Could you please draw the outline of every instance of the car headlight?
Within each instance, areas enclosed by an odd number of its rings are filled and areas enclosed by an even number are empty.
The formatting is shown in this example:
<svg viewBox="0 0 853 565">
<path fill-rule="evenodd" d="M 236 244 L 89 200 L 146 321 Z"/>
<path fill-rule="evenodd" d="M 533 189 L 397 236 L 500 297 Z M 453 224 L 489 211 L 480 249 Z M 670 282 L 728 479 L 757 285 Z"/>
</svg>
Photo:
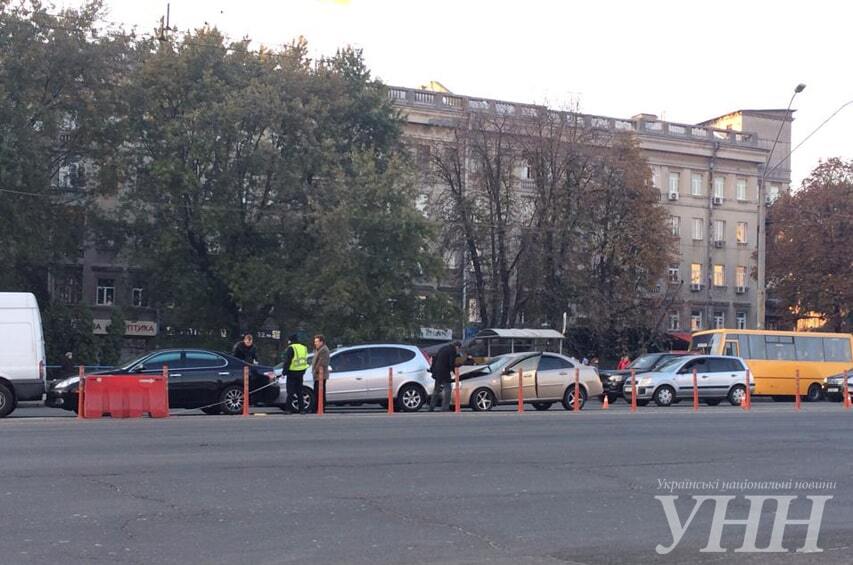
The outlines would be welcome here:
<svg viewBox="0 0 853 565">
<path fill-rule="evenodd" d="M 613 383 L 618 383 L 622 381 L 623 377 L 619 375 L 611 375 L 608 380 Z"/>
<path fill-rule="evenodd" d="M 72 385 L 77 384 L 80 380 L 78 376 L 67 378 L 54 385 L 54 389 L 66 389 Z"/>
<path fill-rule="evenodd" d="M 649 377 L 645 377 L 643 378 L 639 378 L 637 382 L 638 386 L 649 386 L 653 384 L 653 378 Z"/>
</svg>

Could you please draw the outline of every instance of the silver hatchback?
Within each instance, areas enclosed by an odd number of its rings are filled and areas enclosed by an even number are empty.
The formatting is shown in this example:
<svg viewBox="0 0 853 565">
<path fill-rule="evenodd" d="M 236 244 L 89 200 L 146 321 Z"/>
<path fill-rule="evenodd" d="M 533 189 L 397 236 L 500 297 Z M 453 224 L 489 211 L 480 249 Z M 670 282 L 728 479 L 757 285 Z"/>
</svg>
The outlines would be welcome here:
<svg viewBox="0 0 853 565">
<path fill-rule="evenodd" d="M 377 344 L 344 347 L 333 350 L 330 356 L 330 372 L 325 393 L 327 405 L 358 404 L 387 404 L 389 368 L 393 371 L 393 388 L 396 408 L 402 411 L 411 412 L 417 411 L 424 405 L 432 391 L 433 381 L 429 372 L 429 363 L 418 347 L 402 344 Z M 310 366 L 303 378 L 305 404 L 310 412 L 316 409 L 316 388 Z M 283 410 L 287 408 L 287 401 L 295 409 L 298 397 L 287 399 L 284 378 L 280 383 L 281 392 L 278 403 Z M 277 365 L 276 374 L 281 376 L 281 368 Z"/>
<path fill-rule="evenodd" d="M 643 405 L 653 399 L 658 406 L 669 406 L 675 402 L 693 397 L 693 373 L 696 372 L 698 395 L 700 400 L 709 405 L 717 405 L 725 398 L 733 405 L 740 405 L 745 397 L 747 368 L 745 362 L 739 357 L 723 356 L 695 355 L 675 358 L 661 366 L 653 372 L 644 373 L 636 376 L 637 398 L 638 404 Z M 626 400 L 630 402 L 632 395 L 632 384 L 629 376 L 623 389 Z M 754 391 L 754 380 L 750 375 L 750 391 Z"/>
</svg>

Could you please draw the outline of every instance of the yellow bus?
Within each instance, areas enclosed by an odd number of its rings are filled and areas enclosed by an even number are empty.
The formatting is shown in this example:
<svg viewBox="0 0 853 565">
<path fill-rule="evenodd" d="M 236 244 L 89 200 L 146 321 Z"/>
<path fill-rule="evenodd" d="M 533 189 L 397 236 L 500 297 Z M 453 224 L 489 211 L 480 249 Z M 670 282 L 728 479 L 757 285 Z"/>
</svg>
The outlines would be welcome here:
<svg viewBox="0 0 853 565">
<path fill-rule="evenodd" d="M 800 392 L 806 400 L 819 400 L 822 396 L 822 384 L 825 377 L 838 374 L 853 367 L 853 334 L 831 333 L 719 329 L 693 333 L 691 341 L 690 350 L 710 354 L 739 356 L 745 360 L 755 380 L 755 394 L 772 396 L 779 400 L 796 394 L 796 373 L 799 368 L 800 382 Z"/>
</svg>

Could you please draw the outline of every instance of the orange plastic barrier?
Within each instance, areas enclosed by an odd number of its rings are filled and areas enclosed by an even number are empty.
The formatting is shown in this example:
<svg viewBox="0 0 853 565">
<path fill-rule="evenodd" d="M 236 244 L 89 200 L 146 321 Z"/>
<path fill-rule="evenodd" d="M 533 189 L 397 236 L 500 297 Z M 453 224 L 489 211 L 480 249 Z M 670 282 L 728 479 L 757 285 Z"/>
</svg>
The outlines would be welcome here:
<svg viewBox="0 0 853 565">
<path fill-rule="evenodd" d="M 250 401 L 249 378 L 249 367 L 244 365 L 243 370 L 243 393 L 242 412 L 242 416 L 250 416 Z M 305 407 L 306 409 L 309 407 Z"/>
<path fill-rule="evenodd" d="M 579 387 L 579 369 L 580 368 L 576 367 L 575 372 L 574 389 L 574 393 L 572 410 L 577 413 L 580 410 L 579 401 L 580 392 Z"/>
<path fill-rule="evenodd" d="M 636 378 L 635 369 L 631 369 L 631 382 L 632 394 L 630 412 L 636 412 L 638 404 L 637 403 L 637 393 Z"/>
<path fill-rule="evenodd" d="M 388 373 L 388 394 L 387 405 L 388 403 L 387 412 L 389 414 L 394 414 L 394 395 L 393 372 L 393 368 L 389 366 Z"/>
<path fill-rule="evenodd" d="M 523 384 L 523 370 L 519 368 L 518 373 L 518 384 L 517 407 L 517 412 L 520 413 L 524 412 L 524 407 Z"/>
<path fill-rule="evenodd" d="M 83 378 L 80 383 L 84 389 L 82 418 L 99 418 L 108 414 L 114 418 L 138 418 L 147 413 L 153 418 L 163 418 L 169 415 L 167 379 L 160 375 L 119 376 L 111 375 L 91 375 Z"/>
<path fill-rule="evenodd" d="M 799 411 L 801 408 L 800 380 L 800 371 L 798 367 L 795 372 L 795 383 L 796 391 L 795 398 L 795 410 Z"/>
<path fill-rule="evenodd" d="M 698 412 L 699 406 L 698 382 L 697 380 L 697 369 L 693 368 L 692 374 L 693 394 L 693 410 Z"/>
<path fill-rule="evenodd" d="M 454 389 L 454 413 L 461 413 L 461 401 L 460 378 L 460 371 L 459 367 L 456 367 L 454 373 L 455 388 Z"/>
</svg>

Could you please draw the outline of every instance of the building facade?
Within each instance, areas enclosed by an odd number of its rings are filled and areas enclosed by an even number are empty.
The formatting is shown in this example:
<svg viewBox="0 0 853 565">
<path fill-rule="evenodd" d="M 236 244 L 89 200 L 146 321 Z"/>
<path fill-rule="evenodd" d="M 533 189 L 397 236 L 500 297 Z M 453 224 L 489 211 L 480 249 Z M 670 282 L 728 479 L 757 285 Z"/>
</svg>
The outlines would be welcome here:
<svg viewBox="0 0 853 565">
<path fill-rule="evenodd" d="M 776 110 L 742 110 L 699 124 L 688 124 L 663 121 L 650 114 L 639 114 L 629 119 L 577 114 L 573 115 L 584 128 L 597 128 L 614 132 L 633 132 L 651 170 L 652 180 L 669 215 L 670 228 L 678 246 L 678 261 L 670 265 L 664 279 L 655 291 L 670 295 L 663 330 L 685 333 L 701 329 L 721 327 L 754 328 L 757 324 L 759 294 L 756 290 L 755 273 L 764 247 L 757 245 L 764 232 L 758 228 L 764 208 L 782 190 L 787 190 L 790 183 L 790 163 L 786 157 L 790 150 L 792 112 Z M 490 112 L 522 118 L 543 108 L 534 105 L 456 95 L 446 91 L 389 87 L 389 96 L 405 118 L 405 135 L 411 145 L 422 148 L 452 138 L 454 128 L 466 112 Z M 766 166 L 768 171 L 765 181 L 766 198 L 760 198 L 760 184 Z M 779 139 L 768 166 L 768 156 L 778 133 Z M 469 309 L 463 297 L 463 310 Z"/>
</svg>

